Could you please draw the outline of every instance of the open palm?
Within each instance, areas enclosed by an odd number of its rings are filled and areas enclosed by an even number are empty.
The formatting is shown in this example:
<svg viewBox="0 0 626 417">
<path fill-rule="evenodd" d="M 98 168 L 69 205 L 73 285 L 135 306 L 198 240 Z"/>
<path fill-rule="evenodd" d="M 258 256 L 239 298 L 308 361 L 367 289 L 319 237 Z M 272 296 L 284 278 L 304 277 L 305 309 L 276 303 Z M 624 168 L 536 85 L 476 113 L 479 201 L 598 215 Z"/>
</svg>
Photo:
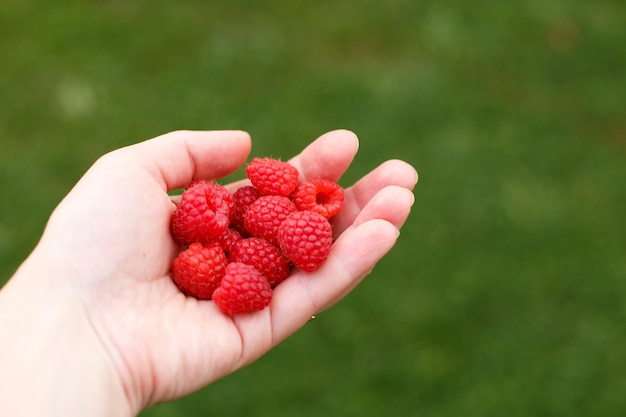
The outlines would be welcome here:
<svg viewBox="0 0 626 417">
<path fill-rule="evenodd" d="M 83 305 L 95 333 L 112 359 L 132 408 L 138 411 L 152 404 L 181 397 L 250 363 L 305 324 L 311 316 L 333 305 L 358 284 L 393 245 L 413 203 L 412 189 L 417 181 L 416 171 L 400 160 L 386 161 L 348 188 L 342 211 L 333 222 L 339 235 L 325 264 L 313 273 L 296 272 L 275 289 L 273 301 L 265 310 L 232 318 L 221 313 L 212 302 L 185 297 L 173 284 L 167 272 L 178 247 L 169 235 L 169 219 L 177 200 L 168 195 L 168 191 L 186 186 L 193 179 L 204 178 L 219 179 L 240 167 L 249 155 L 251 143 L 247 133 L 235 131 L 197 132 L 179 131 L 109 153 L 96 162 L 53 213 L 39 246 L 60 259 L 73 258 L 66 277 L 74 298 Z M 320 137 L 289 161 L 300 170 L 302 179 L 320 177 L 338 180 L 350 165 L 358 148 L 357 138 L 349 131 L 333 131 Z"/>
</svg>

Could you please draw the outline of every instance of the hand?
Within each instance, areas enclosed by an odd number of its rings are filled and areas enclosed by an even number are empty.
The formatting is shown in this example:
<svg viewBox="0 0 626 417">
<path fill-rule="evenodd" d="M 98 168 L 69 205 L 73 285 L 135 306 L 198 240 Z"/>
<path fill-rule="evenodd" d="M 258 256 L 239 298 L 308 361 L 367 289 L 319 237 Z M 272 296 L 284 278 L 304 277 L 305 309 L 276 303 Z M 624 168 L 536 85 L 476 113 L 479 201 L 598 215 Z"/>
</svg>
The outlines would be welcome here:
<svg viewBox="0 0 626 417">
<path fill-rule="evenodd" d="M 37 247 L 0 294 L 0 316 L 20 307 L 13 300 L 26 297 L 35 298 L 27 312 L 7 324 L 0 321 L 0 338 L 3 326 L 17 333 L 28 326 L 20 321 L 37 320 L 37 310 L 58 311 L 66 332 L 56 332 L 49 328 L 46 334 L 68 333 L 82 342 L 73 345 L 71 355 L 76 361 L 106 374 L 111 390 L 128 414 L 136 413 L 150 405 L 184 396 L 250 363 L 300 328 L 314 315 L 330 307 L 351 291 L 393 246 L 413 204 L 412 190 L 417 181 L 417 174 L 411 166 L 399 160 L 387 161 L 346 189 L 344 207 L 333 223 L 340 234 L 325 264 L 313 273 L 296 272 L 276 288 L 271 306 L 262 311 L 232 318 L 223 314 L 209 301 L 200 301 L 184 296 L 173 284 L 168 274 L 177 246 L 170 236 L 169 219 L 177 201 L 166 192 L 183 187 L 198 178 L 218 179 L 234 171 L 244 163 L 250 151 L 250 138 L 246 133 L 235 131 L 194 132 L 181 131 L 172 133 L 109 153 L 98 160 L 54 211 Z M 358 139 L 349 131 L 334 131 L 320 137 L 289 162 L 300 170 L 302 179 L 320 177 L 338 180 L 352 162 L 358 147 Z M 81 346 L 89 346 L 89 361 L 81 359 Z M 9 352 L 0 352 L 0 357 L 10 361 Z M 241 183 L 228 185 L 232 191 Z"/>
</svg>

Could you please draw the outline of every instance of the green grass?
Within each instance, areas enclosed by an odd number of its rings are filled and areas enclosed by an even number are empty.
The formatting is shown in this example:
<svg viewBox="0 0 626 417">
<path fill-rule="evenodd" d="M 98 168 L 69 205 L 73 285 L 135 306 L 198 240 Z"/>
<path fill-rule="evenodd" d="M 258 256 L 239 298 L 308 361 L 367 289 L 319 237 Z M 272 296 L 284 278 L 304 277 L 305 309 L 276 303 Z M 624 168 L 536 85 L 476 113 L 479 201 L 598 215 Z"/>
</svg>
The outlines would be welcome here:
<svg viewBox="0 0 626 417">
<path fill-rule="evenodd" d="M 271 1 L 103 2 L 8 0 L 0 10 L 0 136 L 0 279 L 7 279 L 36 242 L 50 211 L 94 160 L 104 152 L 175 129 L 246 129 L 253 135 L 253 154 L 289 157 L 322 132 L 337 128 L 351 128 L 362 138 L 359 156 L 342 182 L 345 186 L 387 158 L 405 158 L 421 172 L 414 210 L 395 248 L 354 293 L 253 365 L 189 397 L 145 411 L 144 416 L 406 416 L 614 416 L 626 408 L 626 336 L 622 328 L 626 317 L 626 225 L 622 217 L 626 203 L 626 107 L 624 3 L 617 0 L 596 2 L 530 1 L 511 3 L 491 1 Z"/>
</svg>

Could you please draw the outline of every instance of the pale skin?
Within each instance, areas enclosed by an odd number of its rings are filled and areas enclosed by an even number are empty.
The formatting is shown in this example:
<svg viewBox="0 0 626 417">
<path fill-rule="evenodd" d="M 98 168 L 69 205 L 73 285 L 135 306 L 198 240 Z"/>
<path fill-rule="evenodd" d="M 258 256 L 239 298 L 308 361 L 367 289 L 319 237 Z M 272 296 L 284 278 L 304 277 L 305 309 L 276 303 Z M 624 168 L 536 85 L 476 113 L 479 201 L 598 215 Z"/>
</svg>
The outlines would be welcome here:
<svg viewBox="0 0 626 417">
<path fill-rule="evenodd" d="M 412 191 L 418 179 L 415 168 L 400 160 L 387 160 L 346 189 L 346 200 L 334 226 L 339 235 L 324 266 L 312 273 L 296 272 L 276 288 L 271 305 L 263 311 L 232 317 L 222 314 L 211 301 L 200 301 L 184 296 L 173 284 L 167 272 L 178 248 L 169 233 L 169 218 L 177 202 L 167 191 L 184 187 L 195 178 L 220 179 L 244 164 L 252 149 L 249 134 L 239 131 L 177 131 L 112 152 L 97 160 L 53 212 L 37 246 L 0 291 L 0 415 L 41 416 L 133 416 L 149 406 L 183 397 L 253 362 L 307 323 L 311 316 L 324 311 L 347 295 L 394 245 L 414 201 Z M 352 132 L 341 130 L 324 134 L 289 161 L 299 169 L 302 179 L 324 177 L 338 181 L 355 157 L 359 141 Z M 228 185 L 233 191 L 241 183 Z"/>
</svg>

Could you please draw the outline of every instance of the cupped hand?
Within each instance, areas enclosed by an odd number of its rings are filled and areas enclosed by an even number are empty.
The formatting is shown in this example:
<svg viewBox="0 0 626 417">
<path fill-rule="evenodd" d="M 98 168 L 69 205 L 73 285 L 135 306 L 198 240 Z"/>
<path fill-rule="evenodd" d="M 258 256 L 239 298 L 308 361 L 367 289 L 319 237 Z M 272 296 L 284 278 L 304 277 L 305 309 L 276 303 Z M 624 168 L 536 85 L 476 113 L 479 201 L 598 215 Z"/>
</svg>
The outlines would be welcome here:
<svg viewBox="0 0 626 417">
<path fill-rule="evenodd" d="M 191 132 L 179 131 L 111 152 L 98 160 L 86 173 L 53 213 L 34 255 L 48 263 L 51 270 L 64 272 L 50 277 L 51 282 L 82 307 L 92 330 L 112 362 L 131 407 L 136 412 L 150 405 L 184 396 L 248 364 L 303 326 L 312 316 L 330 307 L 353 289 L 394 245 L 413 204 L 412 190 L 417 181 L 417 174 L 411 166 L 399 160 L 386 161 L 346 189 L 344 207 L 334 221 L 335 230 L 339 235 L 325 264 L 313 273 L 296 272 L 276 288 L 271 305 L 263 311 L 231 317 L 222 314 L 211 301 L 199 301 L 181 294 L 169 277 L 169 268 L 178 248 L 169 233 L 169 220 L 176 204 L 167 192 L 182 187 L 199 178 L 219 179 L 234 171 L 244 163 L 250 153 L 251 142 L 247 133 L 236 131 Z M 302 179 L 324 177 L 338 181 L 355 157 L 359 142 L 353 133 L 341 130 L 326 133 L 289 161 L 300 171 Z M 234 190 L 240 183 L 227 186 Z"/>
</svg>

